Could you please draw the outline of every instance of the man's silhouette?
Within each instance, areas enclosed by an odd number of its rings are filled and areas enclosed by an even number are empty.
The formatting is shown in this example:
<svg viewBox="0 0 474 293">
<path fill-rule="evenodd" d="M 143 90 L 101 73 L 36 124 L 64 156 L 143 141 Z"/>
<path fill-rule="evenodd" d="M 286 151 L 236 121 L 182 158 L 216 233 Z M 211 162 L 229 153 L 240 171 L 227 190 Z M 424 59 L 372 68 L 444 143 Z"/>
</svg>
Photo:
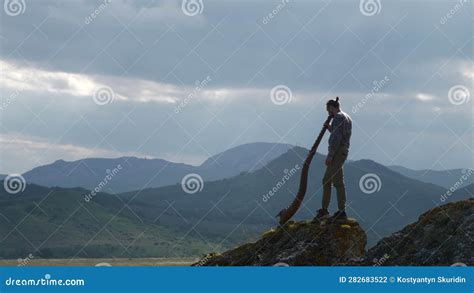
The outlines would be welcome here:
<svg viewBox="0 0 474 293">
<path fill-rule="evenodd" d="M 348 156 L 352 126 L 352 121 L 348 114 L 342 111 L 340 105 L 338 96 L 335 100 L 329 100 L 326 105 L 328 113 L 334 117 L 331 124 L 325 125 L 331 134 L 329 139 L 328 154 L 325 162 L 327 167 L 323 180 L 323 189 L 322 208 L 317 213 L 317 218 L 320 219 L 329 217 L 328 209 L 331 196 L 331 187 L 333 184 L 337 192 L 338 210 L 333 217 L 335 219 L 346 219 L 347 217 L 345 211 L 346 195 L 343 174 L 343 165 Z"/>
</svg>

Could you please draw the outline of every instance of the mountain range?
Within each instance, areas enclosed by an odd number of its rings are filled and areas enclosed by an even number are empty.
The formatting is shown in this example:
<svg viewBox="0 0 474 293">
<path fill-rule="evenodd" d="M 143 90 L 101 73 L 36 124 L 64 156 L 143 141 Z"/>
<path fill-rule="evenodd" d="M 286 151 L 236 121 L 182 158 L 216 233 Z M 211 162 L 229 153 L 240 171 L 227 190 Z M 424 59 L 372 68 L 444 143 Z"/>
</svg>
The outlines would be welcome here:
<svg viewBox="0 0 474 293">
<path fill-rule="evenodd" d="M 447 188 L 449 188 L 456 184 L 457 186 L 462 187 L 467 186 L 474 183 L 474 176 L 469 175 L 469 169 L 458 169 L 436 170 L 424 169 L 426 170 L 415 170 L 407 168 L 402 166 L 393 165 L 388 167 L 394 171 L 399 173 L 407 177 L 415 179 L 423 182 L 435 184 Z M 466 180 L 460 180 L 461 177 L 466 174 L 468 175 Z"/>
<path fill-rule="evenodd" d="M 269 144 L 251 144 L 241 146 L 218 155 L 199 166 L 200 170 L 212 170 L 217 179 L 203 181 L 195 193 L 185 192 L 181 183 L 181 176 L 169 171 L 167 180 L 155 181 L 167 186 L 139 189 L 120 193 L 114 192 L 122 187 L 127 191 L 127 184 L 139 184 L 137 180 L 124 175 L 127 167 L 105 184 L 101 193 L 91 196 L 90 190 L 101 180 L 101 176 L 86 175 L 91 188 L 74 187 L 45 187 L 31 184 L 35 171 L 38 178 L 46 178 L 48 168 L 52 168 L 51 183 L 60 178 L 61 165 L 75 166 L 73 173 L 93 167 L 96 173 L 106 174 L 103 168 L 113 168 L 115 163 L 104 159 L 94 159 L 90 162 L 57 162 L 51 165 L 37 168 L 24 174 L 28 184 L 23 192 L 11 196 L 3 190 L 0 194 L 0 228 L 2 237 L 0 244 L 1 258 L 21 257 L 35 251 L 45 257 L 70 257 L 76 255 L 84 257 L 136 256 L 194 256 L 231 247 L 255 239 L 263 232 L 277 225 L 275 216 L 277 212 L 291 202 L 297 190 L 302 163 L 308 151 L 304 148 Z M 474 183 L 464 187 L 447 196 L 446 188 L 407 177 L 387 167 L 370 160 L 348 161 L 345 166 L 345 178 L 348 194 L 347 213 L 356 219 L 367 233 L 369 246 L 416 220 L 419 215 L 427 210 L 447 202 L 457 201 L 472 197 L 474 190 Z M 320 206 L 321 196 L 321 185 L 325 156 L 317 153 L 310 168 L 310 177 L 307 196 L 295 219 L 311 219 Z M 142 166 L 147 163 L 156 164 L 162 168 L 167 165 L 165 161 L 130 158 L 131 163 L 135 159 L 139 162 L 131 166 Z M 147 179 L 158 172 L 136 167 L 133 174 L 148 174 Z M 363 178 L 367 178 L 376 186 L 364 185 Z M 259 163 L 259 159 L 267 152 L 272 153 Z M 335 210 L 335 194 L 331 204 L 331 211 Z M 202 177 L 207 178 L 213 174 L 203 172 Z M 246 152 L 255 146 L 258 151 Z"/>
<path fill-rule="evenodd" d="M 161 159 L 147 159 L 132 157 L 124 157 L 112 159 L 98 158 L 90 158 L 68 162 L 60 159 L 51 164 L 37 167 L 27 172 L 22 174 L 27 182 L 49 187 L 81 187 L 92 190 L 107 174 L 107 170 L 112 170 L 118 166 L 122 167 L 115 180 L 109 183 L 104 191 L 114 193 L 138 190 L 153 187 L 159 187 L 179 183 L 186 174 L 197 173 L 206 181 L 211 181 L 234 176 L 242 172 L 250 172 L 262 168 L 270 161 L 284 153 L 293 146 L 286 144 L 278 144 L 261 142 L 241 145 L 210 157 L 199 166 L 172 162 Z"/>
<path fill-rule="evenodd" d="M 294 146 L 288 144 L 257 142 L 237 146 L 210 157 L 198 166 L 181 163 L 176 163 L 161 159 L 150 159 L 133 157 L 107 158 L 90 158 L 73 161 L 59 160 L 47 165 L 39 166 L 22 174 L 27 182 L 48 187 L 80 187 L 88 189 L 93 189 L 103 177 L 107 176 L 107 170 L 112 170 L 118 166 L 122 166 L 121 172 L 117 175 L 117 179 L 109 183 L 104 191 L 112 193 L 118 193 L 149 188 L 166 186 L 179 183 L 185 175 L 192 173 L 199 174 L 204 181 L 213 181 L 232 177 L 244 172 L 252 172 L 262 168 L 271 161 L 285 153 Z M 415 170 L 400 166 L 394 165 L 386 167 L 405 176 L 422 182 L 435 184 L 447 188 L 455 184 L 467 169 L 429 170 Z M 474 183 L 474 175 L 461 183 L 460 187 Z M 0 175 L 1 180 L 7 175 Z"/>
</svg>

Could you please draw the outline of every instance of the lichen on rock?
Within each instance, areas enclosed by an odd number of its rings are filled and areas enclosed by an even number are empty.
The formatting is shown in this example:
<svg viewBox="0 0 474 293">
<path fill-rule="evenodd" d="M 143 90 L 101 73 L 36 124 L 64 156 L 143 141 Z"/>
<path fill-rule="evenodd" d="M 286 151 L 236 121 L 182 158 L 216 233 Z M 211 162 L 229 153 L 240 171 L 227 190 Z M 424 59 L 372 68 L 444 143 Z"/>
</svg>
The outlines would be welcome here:
<svg viewBox="0 0 474 293">
<path fill-rule="evenodd" d="M 205 266 L 269 266 L 286 264 L 292 266 L 313 266 L 344 265 L 365 255 L 366 235 L 356 220 L 352 219 L 338 221 L 325 220 L 321 221 L 290 221 L 282 226 L 264 233 L 261 239 L 252 243 L 248 243 L 218 255 L 208 255 L 204 257 L 205 261 L 197 262 Z"/>
</svg>

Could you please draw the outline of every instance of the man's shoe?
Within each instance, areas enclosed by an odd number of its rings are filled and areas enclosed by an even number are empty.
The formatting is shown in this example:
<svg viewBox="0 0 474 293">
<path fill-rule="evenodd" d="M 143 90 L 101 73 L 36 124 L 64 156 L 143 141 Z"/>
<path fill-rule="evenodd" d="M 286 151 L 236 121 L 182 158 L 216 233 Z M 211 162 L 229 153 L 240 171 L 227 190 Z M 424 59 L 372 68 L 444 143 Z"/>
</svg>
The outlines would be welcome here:
<svg viewBox="0 0 474 293">
<path fill-rule="evenodd" d="M 329 213 L 327 209 L 319 209 L 315 218 L 316 220 L 320 220 L 324 219 L 329 218 Z"/>
<path fill-rule="evenodd" d="M 337 213 L 336 211 L 332 217 L 332 219 L 337 221 L 340 220 L 346 220 L 347 218 L 347 216 L 345 210 L 338 210 Z"/>
</svg>

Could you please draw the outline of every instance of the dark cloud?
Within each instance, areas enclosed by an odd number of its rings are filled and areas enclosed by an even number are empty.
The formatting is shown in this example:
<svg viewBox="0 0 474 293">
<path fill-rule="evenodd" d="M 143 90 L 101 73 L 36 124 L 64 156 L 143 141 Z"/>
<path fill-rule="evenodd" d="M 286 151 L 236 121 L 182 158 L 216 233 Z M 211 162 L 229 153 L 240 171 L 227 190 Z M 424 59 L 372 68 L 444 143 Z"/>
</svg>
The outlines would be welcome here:
<svg viewBox="0 0 474 293">
<path fill-rule="evenodd" d="M 448 101 L 448 92 L 454 85 L 464 85 L 472 92 L 472 2 L 468 1 L 452 13 L 460 1 L 420 2 L 381 1 L 380 13 L 366 17 L 359 9 L 359 1 L 342 2 L 332 1 L 261 1 L 257 2 L 205 1 L 202 14 L 187 17 L 181 9 L 181 1 L 112 1 L 108 3 L 101 1 L 26 1 L 26 13 L 15 17 L 3 15 L 1 19 L 1 59 L 12 64 L 37 68 L 44 72 L 63 72 L 76 74 L 111 87 L 128 100 L 116 99 L 112 104 L 99 107 L 89 97 L 57 91 L 69 87 L 65 79 L 43 78 L 56 92 L 25 90 L 2 114 L 2 132 L 11 140 L 16 135 L 33 140 L 46 140 L 53 143 L 71 144 L 91 149 L 108 149 L 115 154 L 139 153 L 157 157 L 195 158 L 195 162 L 237 144 L 254 141 L 280 141 L 309 146 L 325 114 L 321 106 L 326 98 L 342 94 L 345 108 L 356 120 L 353 159 L 367 158 L 421 168 L 436 162 L 448 167 L 467 167 L 465 156 L 472 154 L 472 114 L 469 107 L 473 101 L 457 107 Z M 208 76 L 213 80 L 179 114 L 175 113 L 176 104 L 143 101 L 142 97 L 154 95 L 143 91 L 151 88 L 159 97 L 171 97 L 176 103 L 185 100 L 197 82 Z M 292 89 L 294 100 L 286 106 L 275 106 L 270 99 L 270 89 L 280 83 Z M 5 161 L 0 172 L 22 171 L 28 164 L 17 167 L 13 161 Z M 372 92 L 375 84 L 386 78 L 388 82 L 363 102 L 365 97 Z M 2 97 L 11 95 L 13 89 L 3 83 Z M 432 145 L 453 145 L 449 153 Z M 400 154 L 400 150 L 413 139 L 407 150 Z M 173 91 L 165 91 L 161 86 L 171 86 Z M 362 101 L 363 106 L 357 111 L 352 110 Z M 163 128 L 154 132 L 164 122 Z"/>
</svg>

